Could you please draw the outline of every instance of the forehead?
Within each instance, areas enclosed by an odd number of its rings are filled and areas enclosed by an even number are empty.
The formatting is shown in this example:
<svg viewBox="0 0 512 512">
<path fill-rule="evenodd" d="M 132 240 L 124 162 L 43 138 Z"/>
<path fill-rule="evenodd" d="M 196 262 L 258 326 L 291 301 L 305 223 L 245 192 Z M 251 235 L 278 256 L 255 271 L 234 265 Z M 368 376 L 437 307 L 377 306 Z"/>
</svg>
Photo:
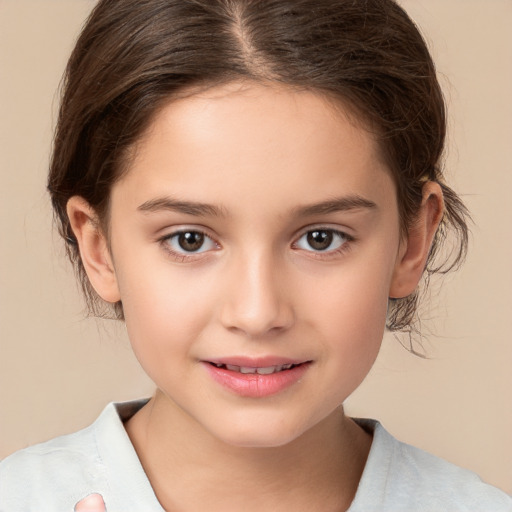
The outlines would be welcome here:
<svg viewBox="0 0 512 512">
<path fill-rule="evenodd" d="M 196 201 L 211 202 L 213 194 L 217 199 L 224 198 L 229 204 L 244 201 L 262 194 L 269 198 L 275 195 L 277 201 L 306 203 L 341 194 L 374 194 L 389 175 L 380 155 L 377 143 L 343 104 L 318 93 L 272 84 L 232 83 L 204 91 L 170 102 L 158 111 L 151 124 L 136 146 L 127 173 L 114 188 L 129 188 L 141 202 L 165 193 L 188 198 L 191 193 Z"/>
</svg>

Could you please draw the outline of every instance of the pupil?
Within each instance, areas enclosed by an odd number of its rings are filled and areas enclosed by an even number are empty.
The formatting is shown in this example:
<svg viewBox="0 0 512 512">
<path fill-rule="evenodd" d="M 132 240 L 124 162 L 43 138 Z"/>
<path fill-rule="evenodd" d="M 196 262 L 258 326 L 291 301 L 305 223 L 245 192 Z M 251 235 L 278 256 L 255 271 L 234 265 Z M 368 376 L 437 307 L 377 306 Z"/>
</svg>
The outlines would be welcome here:
<svg viewBox="0 0 512 512">
<path fill-rule="evenodd" d="M 204 242 L 204 234 L 197 232 L 186 232 L 180 234 L 178 240 L 180 246 L 183 250 L 192 252 L 197 250 L 201 248 Z"/>
<path fill-rule="evenodd" d="M 332 242 L 333 236 L 332 232 L 328 231 L 313 231 L 308 233 L 307 238 L 308 243 L 313 249 L 321 251 L 328 249 Z"/>
</svg>

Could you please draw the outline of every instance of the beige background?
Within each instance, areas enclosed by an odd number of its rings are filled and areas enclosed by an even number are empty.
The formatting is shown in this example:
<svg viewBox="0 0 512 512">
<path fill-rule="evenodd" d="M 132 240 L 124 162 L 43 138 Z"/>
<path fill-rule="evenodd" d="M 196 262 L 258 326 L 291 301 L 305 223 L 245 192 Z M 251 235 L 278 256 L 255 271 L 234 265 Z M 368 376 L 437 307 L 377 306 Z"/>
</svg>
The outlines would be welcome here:
<svg viewBox="0 0 512 512">
<path fill-rule="evenodd" d="M 392 337 L 386 338 L 377 364 L 366 382 L 348 401 L 347 408 L 352 414 L 378 417 L 396 436 L 480 473 L 484 479 L 512 493 L 512 202 L 509 197 L 512 189 L 512 6 L 511 0 L 403 0 L 404 5 L 428 37 L 440 72 L 451 112 L 447 168 L 457 189 L 463 193 L 476 222 L 470 256 L 465 268 L 435 291 L 423 332 L 435 331 L 424 343 L 431 359 L 425 361 L 410 355 Z M 83 318 L 83 307 L 57 236 L 51 232 L 51 215 L 44 187 L 59 79 L 80 26 L 93 4 L 91 0 L 0 0 L 0 374 L 0 458 L 19 448 L 82 427 L 94 419 L 106 402 L 149 395 L 152 387 L 133 359 L 121 325 Z"/>
</svg>

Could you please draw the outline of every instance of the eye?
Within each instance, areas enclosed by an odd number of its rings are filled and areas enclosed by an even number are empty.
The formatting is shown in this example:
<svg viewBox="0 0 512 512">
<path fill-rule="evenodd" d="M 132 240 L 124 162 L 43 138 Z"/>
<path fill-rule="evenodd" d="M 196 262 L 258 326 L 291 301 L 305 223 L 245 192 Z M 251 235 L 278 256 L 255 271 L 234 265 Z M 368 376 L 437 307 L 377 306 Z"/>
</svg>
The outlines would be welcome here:
<svg viewBox="0 0 512 512">
<path fill-rule="evenodd" d="M 304 250 L 318 252 L 329 252 L 334 251 L 342 247 L 346 242 L 350 240 L 349 236 L 339 231 L 331 229 L 315 229 L 307 232 L 301 236 L 295 244 L 296 247 Z"/>
<path fill-rule="evenodd" d="M 212 250 L 218 247 L 214 241 L 204 233 L 200 231 L 190 230 L 184 230 L 172 234 L 164 239 L 163 241 L 171 252 L 181 254 L 197 254 Z"/>
</svg>

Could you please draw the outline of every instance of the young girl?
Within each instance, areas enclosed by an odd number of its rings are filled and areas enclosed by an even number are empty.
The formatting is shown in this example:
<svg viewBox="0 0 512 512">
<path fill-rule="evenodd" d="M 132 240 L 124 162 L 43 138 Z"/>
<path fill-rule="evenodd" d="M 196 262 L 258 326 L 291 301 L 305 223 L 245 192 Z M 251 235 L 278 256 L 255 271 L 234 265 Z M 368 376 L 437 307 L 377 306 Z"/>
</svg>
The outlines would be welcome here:
<svg viewBox="0 0 512 512">
<path fill-rule="evenodd" d="M 135 355 L 158 389 L 149 401 L 109 405 L 95 423 L 87 429 L 14 454 L 0 464 L 0 511 L 104 510 L 111 512 L 272 510 L 365 511 L 512 510 L 512 500 L 471 473 L 395 440 L 378 422 L 346 417 L 342 404 L 367 375 L 377 355 L 385 328 L 408 331 L 414 324 L 418 284 L 423 274 L 454 267 L 463 259 L 467 234 L 464 206 L 444 181 L 440 168 L 445 132 L 444 104 L 430 56 L 414 24 L 392 0 L 312 0 L 100 0 L 86 25 L 69 62 L 48 185 L 60 227 L 92 312 L 103 315 L 108 304 L 114 316 L 125 321 Z M 459 248 L 450 262 L 436 257 L 449 227 L 459 235 Z"/>
</svg>

